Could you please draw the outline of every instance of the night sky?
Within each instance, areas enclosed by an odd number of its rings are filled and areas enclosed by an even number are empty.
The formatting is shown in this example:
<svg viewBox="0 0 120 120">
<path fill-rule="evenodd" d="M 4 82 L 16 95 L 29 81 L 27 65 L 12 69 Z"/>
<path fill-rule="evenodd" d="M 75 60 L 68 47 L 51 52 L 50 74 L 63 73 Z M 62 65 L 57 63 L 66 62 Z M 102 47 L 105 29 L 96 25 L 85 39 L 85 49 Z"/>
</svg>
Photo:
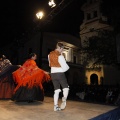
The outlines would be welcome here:
<svg viewBox="0 0 120 120">
<path fill-rule="evenodd" d="M 2 14 L 1 17 L 1 21 L 2 39 L 4 40 L 3 43 L 10 43 L 16 39 L 18 39 L 20 38 L 27 32 L 34 30 L 34 29 L 37 25 L 36 14 L 39 10 L 43 10 L 45 12 L 45 16 L 47 16 L 53 9 L 48 6 L 48 0 L 20 0 L 14 1 L 16 0 L 12 0 L 8 1 L 4 1 L 2 4 L 1 10 Z M 84 0 L 72 0 L 73 1 L 69 4 L 59 13 L 48 23 L 43 27 L 43 31 L 48 32 L 56 32 L 72 34 L 73 35 L 79 37 L 79 27 L 83 20 L 83 14 L 80 8 Z M 56 4 L 58 5 L 62 0 L 55 0 Z M 65 0 L 66 4 L 70 2 L 71 0 Z"/>
<path fill-rule="evenodd" d="M 36 19 L 36 14 L 39 10 L 43 10 L 46 14 L 44 15 L 47 16 L 53 9 L 48 6 L 48 1 L 50 0 L 11 0 L 9 1 L 5 1 L 1 3 L 1 27 L 3 44 L 8 43 L 10 43 L 16 39 L 18 39 L 25 36 L 23 36 L 26 32 L 33 31 L 36 27 L 38 22 Z M 82 4 L 87 0 L 64 0 L 66 3 L 66 4 L 71 1 L 73 1 L 69 4 L 59 13 L 48 23 L 43 27 L 43 31 L 46 32 L 56 32 L 65 33 L 73 35 L 77 37 L 79 37 L 79 29 L 81 24 L 83 20 L 83 11 L 82 13 L 81 8 Z M 113 5 L 113 1 L 105 0 L 104 9 L 103 10 L 106 16 L 107 14 L 109 18 L 115 18 L 116 16 L 116 20 L 113 21 L 116 26 L 118 26 L 117 21 L 119 24 L 120 19 L 120 15 L 117 16 L 120 10 L 118 2 L 115 0 L 114 4 Z M 58 5 L 62 0 L 55 0 L 56 4 Z M 1 46 L 3 45 L 1 44 L 0 44 Z"/>
</svg>

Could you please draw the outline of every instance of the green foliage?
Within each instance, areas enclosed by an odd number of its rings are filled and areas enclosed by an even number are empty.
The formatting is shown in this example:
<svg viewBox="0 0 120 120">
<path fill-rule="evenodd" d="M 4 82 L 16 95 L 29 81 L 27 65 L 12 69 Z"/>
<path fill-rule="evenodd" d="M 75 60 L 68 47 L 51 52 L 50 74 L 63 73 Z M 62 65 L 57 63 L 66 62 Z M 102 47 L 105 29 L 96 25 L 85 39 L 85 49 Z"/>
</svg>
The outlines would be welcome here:
<svg viewBox="0 0 120 120">
<path fill-rule="evenodd" d="M 89 46 L 84 48 L 83 49 L 84 53 L 87 54 L 86 61 L 89 61 L 94 59 L 94 64 L 116 64 L 117 62 L 117 56 L 116 41 L 114 33 L 112 31 L 102 30 L 103 31 L 98 31 L 98 36 L 94 36 L 90 37 L 87 41 L 84 41 L 89 43 Z"/>
</svg>

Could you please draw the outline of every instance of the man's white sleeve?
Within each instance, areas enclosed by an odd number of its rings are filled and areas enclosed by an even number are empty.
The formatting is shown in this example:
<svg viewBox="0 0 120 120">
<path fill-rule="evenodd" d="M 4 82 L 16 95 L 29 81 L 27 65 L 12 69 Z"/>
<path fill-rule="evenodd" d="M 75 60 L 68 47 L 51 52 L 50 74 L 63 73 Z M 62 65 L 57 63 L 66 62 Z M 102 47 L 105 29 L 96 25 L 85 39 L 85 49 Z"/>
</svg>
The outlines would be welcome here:
<svg viewBox="0 0 120 120">
<path fill-rule="evenodd" d="M 59 65 L 60 63 L 62 70 L 63 68 L 63 72 L 66 72 L 69 68 L 68 64 L 67 64 L 65 59 L 63 55 L 60 55 L 58 59 Z"/>
<path fill-rule="evenodd" d="M 49 56 L 48 54 L 48 59 L 49 65 L 50 67 L 50 63 Z"/>
</svg>

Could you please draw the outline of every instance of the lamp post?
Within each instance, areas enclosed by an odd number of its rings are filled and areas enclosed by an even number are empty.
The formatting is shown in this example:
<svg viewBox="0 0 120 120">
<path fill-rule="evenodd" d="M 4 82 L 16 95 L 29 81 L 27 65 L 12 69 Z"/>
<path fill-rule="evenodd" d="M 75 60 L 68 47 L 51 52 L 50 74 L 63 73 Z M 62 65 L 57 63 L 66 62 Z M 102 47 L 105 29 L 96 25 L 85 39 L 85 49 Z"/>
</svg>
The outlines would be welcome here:
<svg viewBox="0 0 120 120">
<path fill-rule="evenodd" d="M 51 8 L 55 7 L 56 5 L 54 1 L 55 0 L 50 0 L 48 3 Z"/>
<path fill-rule="evenodd" d="M 40 12 L 36 13 L 36 17 L 39 19 L 42 19 L 44 15 L 42 11 L 38 11 Z"/>
<path fill-rule="evenodd" d="M 39 66 L 42 67 L 42 51 L 43 37 L 43 33 L 41 29 L 41 26 L 39 26 L 40 28 L 40 46 L 39 59 Z M 42 11 L 41 11 L 37 13 L 36 12 L 36 17 L 39 19 L 37 20 L 41 20 L 42 19 L 44 15 Z M 39 22 L 40 22 L 41 21 L 39 21 Z"/>
</svg>

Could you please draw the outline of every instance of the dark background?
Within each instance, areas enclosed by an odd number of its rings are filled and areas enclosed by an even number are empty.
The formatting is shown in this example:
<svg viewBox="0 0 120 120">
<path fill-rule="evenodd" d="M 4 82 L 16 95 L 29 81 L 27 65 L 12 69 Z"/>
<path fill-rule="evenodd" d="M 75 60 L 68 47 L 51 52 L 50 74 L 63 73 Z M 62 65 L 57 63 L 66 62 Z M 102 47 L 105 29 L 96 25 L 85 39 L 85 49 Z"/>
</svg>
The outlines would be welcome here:
<svg viewBox="0 0 120 120">
<path fill-rule="evenodd" d="M 41 10 L 44 11 L 45 15 L 44 19 L 43 20 L 44 22 L 50 18 L 48 17 L 47 17 L 54 8 L 50 8 L 48 5 L 48 1 L 50 0 L 11 0 L 9 1 L 2 1 L 1 6 L 1 31 L 1 42 L 0 46 L 2 46 L 10 43 L 16 40 L 16 39 L 20 39 L 26 35 L 27 32 L 27 34 L 34 31 L 36 27 L 37 25 L 38 27 L 39 22 L 36 17 L 36 13 Z M 55 32 L 66 33 L 79 37 L 80 26 L 83 20 L 83 11 L 81 11 L 81 7 L 86 0 L 62 0 L 66 3 L 66 7 L 59 12 L 58 10 L 58 14 L 55 16 L 53 16 L 53 18 L 49 23 L 45 24 L 42 28 L 43 31 L 48 32 Z M 117 32 L 120 32 L 120 6 L 119 0 L 109 1 L 111 0 L 103 0 L 101 10 L 103 14 L 104 15 L 108 17 L 108 20 L 110 24 L 114 27 Z M 55 2 L 57 5 L 57 6 L 63 1 L 61 0 L 55 0 Z"/>
<path fill-rule="evenodd" d="M 41 10 L 43 10 L 45 14 L 46 18 L 54 8 L 50 8 L 48 5 L 48 0 L 12 0 L 8 1 L 4 1 L 1 5 L 1 30 L 2 32 L 1 37 L 2 37 L 0 46 L 8 44 L 14 41 L 23 37 L 24 37 L 25 34 L 30 32 L 34 30 L 38 23 L 38 21 L 36 17 L 36 13 Z M 71 34 L 77 37 L 79 37 L 79 31 L 80 25 L 83 20 L 83 13 L 81 10 L 81 6 L 85 0 L 64 0 L 66 4 L 66 7 L 59 12 L 59 10 L 57 16 L 53 16 L 53 19 L 48 23 L 44 25 L 42 29 L 46 32 L 55 32 L 66 33 Z M 58 5 L 60 4 L 62 0 L 55 0 L 56 4 Z M 48 17 L 47 19 L 49 19 Z"/>
</svg>

